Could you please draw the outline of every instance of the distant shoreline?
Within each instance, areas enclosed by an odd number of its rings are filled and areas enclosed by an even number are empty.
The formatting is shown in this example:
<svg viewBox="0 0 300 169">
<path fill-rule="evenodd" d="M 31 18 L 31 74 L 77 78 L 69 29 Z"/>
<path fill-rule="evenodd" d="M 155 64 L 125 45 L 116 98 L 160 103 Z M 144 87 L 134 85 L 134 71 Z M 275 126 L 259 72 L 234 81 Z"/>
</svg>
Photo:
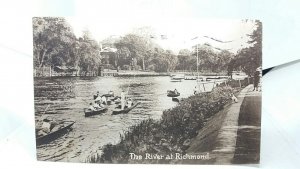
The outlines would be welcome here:
<svg viewBox="0 0 300 169">
<path fill-rule="evenodd" d="M 33 76 L 36 78 L 55 77 L 99 77 L 97 76 L 102 77 L 144 77 L 163 76 L 169 76 L 177 74 L 179 75 L 190 76 L 197 76 L 198 74 L 195 72 L 154 72 L 136 71 L 125 71 L 115 72 L 105 71 L 100 73 L 102 74 L 100 75 L 93 75 L 82 76 L 78 75 L 62 74 L 55 74 L 51 76 L 48 75 L 44 76 Z M 227 74 L 222 72 L 220 73 L 214 73 L 210 72 L 204 73 L 205 72 L 200 72 L 199 71 L 199 76 L 220 76 L 224 77 L 225 75 L 227 78 Z"/>
</svg>

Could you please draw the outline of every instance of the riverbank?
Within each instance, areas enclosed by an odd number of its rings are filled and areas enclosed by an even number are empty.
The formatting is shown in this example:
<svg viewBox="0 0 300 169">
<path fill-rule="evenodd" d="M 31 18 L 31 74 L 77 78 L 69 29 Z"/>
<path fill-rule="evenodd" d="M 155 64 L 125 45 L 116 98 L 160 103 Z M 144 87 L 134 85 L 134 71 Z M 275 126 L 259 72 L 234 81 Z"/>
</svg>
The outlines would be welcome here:
<svg viewBox="0 0 300 169">
<path fill-rule="evenodd" d="M 224 78 L 228 78 L 227 73 L 222 72 L 218 73 L 210 72 L 198 72 L 200 73 L 194 72 L 183 71 L 163 72 L 146 71 L 138 70 L 140 71 L 130 70 L 119 70 L 119 71 L 111 69 L 105 69 L 101 71 L 98 72 L 94 71 L 81 71 L 74 69 L 74 71 L 55 71 L 53 68 L 49 67 L 44 67 L 40 68 L 35 68 L 34 71 L 34 77 L 86 77 L 104 76 L 125 77 L 141 77 L 162 76 L 169 76 L 175 74 L 179 74 L 189 76 L 214 76 L 212 77 L 218 76 Z"/>
<path fill-rule="evenodd" d="M 240 111 L 241 106 L 244 102 L 245 95 L 251 87 L 253 85 L 249 85 L 240 91 L 237 96 L 238 100 L 236 103 L 230 104 L 223 109 L 223 110 L 219 112 L 209 120 L 207 124 L 200 130 L 198 135 L 192 140 L 189 148 L 186 153 L 193 154 L 201 152 L 205 152 L 208 153 L 210 157 L 209 160 L 197 160 L 199 161 L 191 160 L 183 160 L 179 161 L 180 163 L 191 164 L 231 164 L 234 156 L 236 145 L 237 138 L 238 122 Z M 250 114 L 253 112 L 249 112 Z"/>
<path fill-rule="evenodd" d="M 160 72 L 162 73 L 154 72 L 138 71 L 119 71 L 121 72 L 117 72 L 114 76 L 119 77 L 142 77 L 157 76 L 168 76 L 171 74 L 167 72 Z"/>
<path fill-rule="evenodd" d="M 134 77 L 132 76 L 139 77 L 156 76 L 168 76 L 177 74 L 189 76 L 198 76 L 196 75 L 203 76 L 211 76 L 213 77 L 217 76 L 221 78 L 227 78 L 229 77 L 225 75 L 227 74 L 221 73 L 203 72 L 198 72 L 200 73 L 194 72 L 180 72 L 176 71 L 172 72 L 156 72 L 138 71 L 121 71 L 119 72 L 115 72 L 112 74 L 113 76 L 124 77 Z M 105 74 L 105 72 L 102 73 Z M 109 74 L 111 73 L 106 73 Z"/>
<path fill-rule="evenodd" d="M 234 156 L 231 162 L 235 164 L 255 164 L 259 163 L 260 159 L 260 139 L 261 131 L 260 133 L 261 125 L 261 92 L 255 91 L 254 92 L 252 87 L 249 92 L 246 94 L 245 98 L 241 107 L 238 123 L 237 137 Z"/>
<path fill-rule="evenodd" d="M 170 158 L 158 158 L 161 157 L 166 157 L 171 154 L 184 155 L 190 144 L 192 139 L 198 135 L 198 131 L 203 127 L 210 118 L 223 109 L 225 105 L 231 102 L 230 94 L 238 92 L 239 88 L 232 88 L 223 85 L 222 87 L 216 87 L 211 93 L 202 93 L 183 99 L 176 107 L 164 111 L 161 119 L 157 121 L 152 119 L 144 120 L 139 124 L 131 127 L 129 131 L 122 135 L 119 143 L 115 145 L 109 144 L 105 145 L 102 149 L 102 156 L 93 156 L 86 162 L 113 163 L 175 163 L 174 159 Z M 206 156 L 204 154 L 198 158 Z"/>
</svg>

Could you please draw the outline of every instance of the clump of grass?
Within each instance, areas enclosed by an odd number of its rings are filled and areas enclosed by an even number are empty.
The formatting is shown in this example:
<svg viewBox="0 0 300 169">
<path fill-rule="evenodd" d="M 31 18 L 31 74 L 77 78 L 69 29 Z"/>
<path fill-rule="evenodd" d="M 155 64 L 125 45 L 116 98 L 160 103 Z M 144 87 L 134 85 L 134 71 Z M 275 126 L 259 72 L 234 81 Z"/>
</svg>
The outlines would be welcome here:
<svg viewBox="0 0 300 169">
<path fill-rule="evenodd" d="M 176 107 L 164 111 L 161 120 L 157 121 L 150 119 L 145 120 L 138 124 L 131 127 L 129 131 L 120 136 L 120 141 L 117 145 L 108 144 L 103 147 L 103 152 L 101 156 L 92 157 L 88 162 L 113 163 L 168 163 L 171 161 L 166 159 L 154 160 L 131 160 L 129 156 L 132 153 L 143 155 L 146 153 L 158 153 L 164 155 L 172 153 L 185 153 L 185 151 L 188 147 L 189 140 L 197 135 L 199 130 L 203 127 L 208 119 L 218 112 L 223 109 L 224 105 L 231 101 L 230 94 L 239 91 L 225 85 L 221 85 L 215 88 L 211 93 L 202 93 L 183 99 Z"/>
</svg>

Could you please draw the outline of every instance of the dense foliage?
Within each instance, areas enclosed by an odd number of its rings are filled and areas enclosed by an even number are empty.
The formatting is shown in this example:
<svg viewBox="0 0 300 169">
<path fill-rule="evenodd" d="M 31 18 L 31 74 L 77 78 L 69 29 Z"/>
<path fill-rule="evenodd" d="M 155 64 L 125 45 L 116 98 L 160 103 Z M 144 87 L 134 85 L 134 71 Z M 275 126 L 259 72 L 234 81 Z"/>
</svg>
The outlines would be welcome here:
<svg viewBox="0 0 300 169">
<path fill-rule="evenodd" d="M 181 49 L 177 55 L 172 50 L 165 50 L 156 43 L 149 28 L 140 28 L 133 32 L 117 38 L 108 38 L 100 42 L 103 47 L 116 48 L 116 52 L 111 52 L 108 57 L 101 53 L 101 48 L 99 43 L 93 39 L 88 30 L 84 31 L 81 37 L 76 37 L 73 32 L 71 27 L 64 18 L 43 17 L 41 18 L 33 18 L 33 34 L 34 68 L 40 68 L 46 66 L 65 66 L 75 68 L 85 72 L 93 71 L 97 71 L 101 65 L 105 64 L 112 68 L 155 71 L 158 72 L 168 72 L 176 70 L 196 71 L 197 67 L 197 51 L 195 47 L 192 51 L 185 49 Z M 261 22 L 256 21 L 256 28 L 253 33 L 249 35 L 251 40 L 248 42 L 251 46 L 240 50 L 236 55 L 226 50 L 217 49 L 209 44 L 197 45 L 199 63 L 198 67 L 200 72 L 231 72 L 234 70 L 241 70 L 252 76 L 257 67 L 261 66 L 262 44 L 262 27 Z"/>
<path fill-rule="evenodd" d="M 249 46 L 251 47 L 241 49 L 238 53 L 234 59 L 232 59 L 229 65 L 228 70 L 229 72 L 233 70 L 241 70 L 250 76 L 253 76 L 257 68 L 262 66 L 262 23 L 259 21 L 255 21 L 256 27 L 252 34 L 249 35 L 249 36 L 251 40 L 247 42 L 253 46 Z"/>
<path fill-rule="evenodd" d="M 100 49 L 98 43 L 94 40 L 92 38 L 89 31 L 84 31 L 82 37 L 76 38 L 70 26 L 64 18 L 45 17 L 41 18 L 33 18 L 33 40 L 34 62 L 34 68 L 40 68 L 44 66 L 67 66 L 72 67 L 79 68 L 83 71 L 96 71 L 100 62 Z"/>
<path fill-rule="evenodd" d="M 152 119 L 145 120 L 135 126 L 131 127 L 130 131 L 126 132 L 125 134 L 120 136 L 122 141 L 116 145 L 109 144 L 104 147 L 102 156 L 97 158 L 91 158 L 89 162 L 120 163 L 134 163 L 137 161 L 129 159 L 129 153 L 141 154 L 150 153 L 168 154 L 172 152 L 184 153 L 187 148 L 188 148 L 189 140 L 197 135 L 198 131 L 202 128 L 205 123 L 205 121 L 216 113 L 223 109 L 224 105 L 230 101 L 230 94 L 235 91 L 230 87 L 222 86 L 224 87 L 217 87 L 210 93 L 203 93 L 192 96 L 181 101 L 178 106 L 163 112 L 162 118 L 159 122 Z M 169 161 L 161 160 L 147 160 L 147 163 L 166 163 Z M 138 163 L 143 162 L 139 160 Z"/>
</svg>

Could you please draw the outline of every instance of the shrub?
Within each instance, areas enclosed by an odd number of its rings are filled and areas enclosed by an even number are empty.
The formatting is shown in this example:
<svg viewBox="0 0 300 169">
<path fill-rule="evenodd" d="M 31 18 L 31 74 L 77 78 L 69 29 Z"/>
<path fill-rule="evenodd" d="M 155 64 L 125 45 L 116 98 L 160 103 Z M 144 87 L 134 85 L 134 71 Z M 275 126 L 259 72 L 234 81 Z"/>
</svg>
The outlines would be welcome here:
<svg viewBox="0 0 300 169">
<path fill-rule="evenodd" d="M 103 148 L 103 152 L 100 158 L 90 160 L 91 162 L 112 163 L 156 163 L 169 163 L 169 160 L 130 160 L 129 153 L 141 154 L 150 153 L 168 154 L 177 152 L 182 154 L 187 149 L 187 145 L 190 139 L 196 136 L 198 131 L 202 128 L 207 120 L 222 109 L 230 100 L 230 94 L 238 91 L 230 87 L 224 86 L 222 87 L 216 87 L 211 93 L 201 93 L 182 100 L 179 105 L 171 109 L 166 110 L 163 112 L 162 119 L 158 121 L 151 119 L 144 120 L 140 124 L 132 126 L 129 131 L 120 136 L 120 142 L 116 145 L 107 144 Z"/>
</svg>

